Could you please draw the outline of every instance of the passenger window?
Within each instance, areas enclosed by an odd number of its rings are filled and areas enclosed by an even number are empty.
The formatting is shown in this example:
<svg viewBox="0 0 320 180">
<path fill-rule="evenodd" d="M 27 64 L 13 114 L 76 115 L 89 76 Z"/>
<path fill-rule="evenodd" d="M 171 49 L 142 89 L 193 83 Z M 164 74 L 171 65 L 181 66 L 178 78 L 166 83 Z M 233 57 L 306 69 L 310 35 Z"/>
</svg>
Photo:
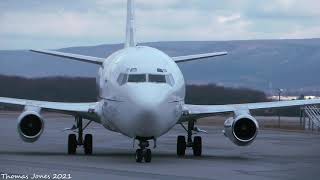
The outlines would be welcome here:
<svg viewBox="0 0 320 180">
<path fill-rule="evenodd" d="M 132 68 L 131 67 L 130 72 L 137 72 L 137 68 Z"/>
<path fill-rule="evenodd" d="M 146 82 L 146 74 L 130 74 L 128 80 L 128 82 L 132 82 L 137 83 Z"/>
<path fill-rule="evenodd" d="M 156 75 L 150 74 L 149 77 L 149 82 L 158 83 L 166 83 L 166 80 L 165 75 Z"/>
</svg>

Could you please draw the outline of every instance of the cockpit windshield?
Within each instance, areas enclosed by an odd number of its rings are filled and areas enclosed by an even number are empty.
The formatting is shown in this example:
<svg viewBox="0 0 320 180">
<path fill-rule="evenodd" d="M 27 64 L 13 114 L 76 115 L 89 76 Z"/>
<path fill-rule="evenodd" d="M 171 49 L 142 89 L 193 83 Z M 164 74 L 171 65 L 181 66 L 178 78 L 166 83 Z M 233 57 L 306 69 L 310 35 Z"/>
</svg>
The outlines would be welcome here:
<svg viewBox="0 0 320 180">
<path fill-rule="evenodd" d="M 121 86 L 127 83 L 150 83 L 163 84 L 167 84 L 171 86 L 174 86 L 174 80 L 172 74 L 165 73 L 161 74 L 147 74 L 125 73 L 121 73 L 118 78 L 117 80 L 119 85 Z"/>
<path fill-rule="evenodd" d="M 146 82 L 146 74 L 130 74 L 128 80 L 128 82 L 139 83 Z"/>
<path fill-rule="evenodd" d="M 149 74 L 149 78 L 148 82 L 157 83 L 166 83 L 166 79 L 165 75 L 159 75 L 153 74 Z"/>
</svg>

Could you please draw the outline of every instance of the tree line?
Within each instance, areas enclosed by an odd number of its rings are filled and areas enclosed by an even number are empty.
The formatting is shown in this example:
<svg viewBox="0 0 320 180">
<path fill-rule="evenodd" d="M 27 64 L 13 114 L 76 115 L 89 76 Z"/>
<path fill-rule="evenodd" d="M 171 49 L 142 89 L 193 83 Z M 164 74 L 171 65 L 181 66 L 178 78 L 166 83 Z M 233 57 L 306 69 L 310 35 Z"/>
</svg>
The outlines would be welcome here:
<svg viewBox="0 0 320 180">
<path fill-rule="evenodd" d="M 83 78 L 61 77 L 33 78 L 28 78 L 8 76 L 0 76 L 0 97 L 9 97 L 38 100 L 66 102 L 89 102 L 96 101 L 98 94 L 95 78 Z M 254 90 L 242 88 L 232 88 L 219 86 L 212 84 L 207 85 L 187 85 L 186 90 L 186 102 L 194 104 L 218 104 L 241 103 L 246 103 L 263 101 L 267 101 L 266 95 L 262 92 Z"/>
<path fill-rule="evenodd" d="M 11 76 L 0 76 L 0 97 L 7 97 L 36 100 L 62 102 L 93 102 L 97 100 L 98 94 L 95 78 L 83 78 L 61 77 L 32 78 L 28 78 Z M 186 90 L 186 103 L 190 104 L 207 105 L 221 105 L 226 104 L 249 103 L 270 101 L 267 98 L 265 93 L 260 91 L 244 88 L 233 88 L 220 86 L 213 84 L 209 84 L 207 85 L 187 85 Z M 296 109 L 292 110 L 283 110 L 281 114 L 296 114 Z M 2 105 L 1 108 L 12 108 L 12 106 L 6 106 Z M 265 111 L 259 111 L 259 114 L 266 114 Z M 271 110 L 271 114 L 275 113 Z"/>
</svg>

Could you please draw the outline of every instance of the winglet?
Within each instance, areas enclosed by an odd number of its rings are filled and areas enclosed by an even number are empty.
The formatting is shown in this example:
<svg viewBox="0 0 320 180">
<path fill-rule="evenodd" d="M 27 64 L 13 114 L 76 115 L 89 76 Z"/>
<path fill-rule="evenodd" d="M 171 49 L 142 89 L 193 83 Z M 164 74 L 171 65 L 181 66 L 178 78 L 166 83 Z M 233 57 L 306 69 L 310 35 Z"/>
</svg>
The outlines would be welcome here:
<svg viewBox="0 0 320 180">
<path fill-rule="evenodd" d="M 126 38 L 125 47 L 135 47 L 136 45 L 136 41 L 135 36 L 136 32 L 135 25 L 135 9 L 134 0 L 128 0 L 127 3 L 127 15 L 126 32 Z"/>
</svg>

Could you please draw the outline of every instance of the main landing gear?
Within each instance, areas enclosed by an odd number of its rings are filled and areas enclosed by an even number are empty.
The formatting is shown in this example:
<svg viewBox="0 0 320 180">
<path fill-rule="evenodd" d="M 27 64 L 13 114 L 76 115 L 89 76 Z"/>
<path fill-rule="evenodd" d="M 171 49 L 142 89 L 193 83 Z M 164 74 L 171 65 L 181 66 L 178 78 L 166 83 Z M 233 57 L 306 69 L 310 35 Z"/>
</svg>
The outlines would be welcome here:
<svg viewBox="0 0 320 180">
<path fill-rule="evenodd" d="M 185 155 L 186 148 L 188 147 L 193 149 L 193 155 L 198 157 L 202 155 L 202 138 L 199 136 L 195 136 L 192 141 L 192 132 L 195 128 L 194 127 L 195 122 L 193 121 L 189 121 L 188 123 L 188 127 L 187 129 L 182 125 L 187 132 L 187 142 L 185 136 L 178 136 L 177 141 L 177 154 L 180 158 L 181 157 Z"/>
<path fill-rule="evenodd" d="M 91 123 L 89 122 L 83 129 L 83 121 L 81 117 L 75 117 L 75 119 L 78 131 L 77 130 L 78 136 L 77 138 L 76 134 L 69 134 L 68 141 L 68 154 L 76 154 L 77 147 L 79 146 L 83 146 L 84 150 L 84 153 L 87 155 L 91 155 L 92 153 L 92 144 L 93 139 L 92 134 L 86 134 L 83 140 L 83 130 Z"/>
<path fill-rule="evenodd" d="M 139 146 L 140 148 L 136 150 L 135 159 L 136 157 L 136 162 L 140 163 L 144 160 L 146 163 L 150 163 L 152 158 L 152 153 L 150 149 L 147 147 L 149 147 L 149 143 L 147 139 L 141 138 L 137 138 L 139 141 Z"/>
</svg>

